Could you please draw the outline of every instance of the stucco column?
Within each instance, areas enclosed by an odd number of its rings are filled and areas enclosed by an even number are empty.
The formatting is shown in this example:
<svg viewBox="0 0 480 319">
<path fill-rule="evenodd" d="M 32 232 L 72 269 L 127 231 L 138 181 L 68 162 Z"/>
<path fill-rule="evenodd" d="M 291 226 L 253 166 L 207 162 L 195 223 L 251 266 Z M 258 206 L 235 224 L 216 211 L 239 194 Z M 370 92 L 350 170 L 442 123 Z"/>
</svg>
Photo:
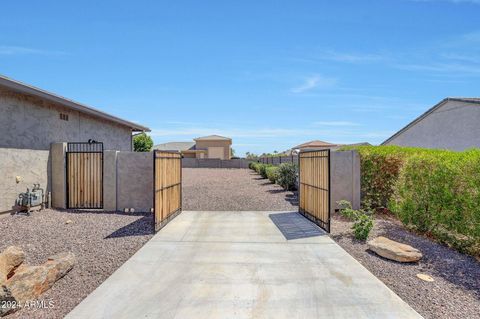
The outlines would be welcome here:
<svg viewBox="0 0 480 319">
<path fill-rule="evenodd" d="M 103 168 L 104 166 L 103 179 L 103 202 L 104 210 L 109 211 L 117 211 L 117 159 L 118 151 L 106 150 L 108 151 L 104 151 Z"/>
<path fill-rule="evenodd" d="M 51 186 L 52 194 L 52 207 L 57 208 L 66 209 L 66 167 L 65 167 L 67 143 L 52 143 L 50 151 L 51 153 L 51 174 L 52 188 Z"/>
</svg>

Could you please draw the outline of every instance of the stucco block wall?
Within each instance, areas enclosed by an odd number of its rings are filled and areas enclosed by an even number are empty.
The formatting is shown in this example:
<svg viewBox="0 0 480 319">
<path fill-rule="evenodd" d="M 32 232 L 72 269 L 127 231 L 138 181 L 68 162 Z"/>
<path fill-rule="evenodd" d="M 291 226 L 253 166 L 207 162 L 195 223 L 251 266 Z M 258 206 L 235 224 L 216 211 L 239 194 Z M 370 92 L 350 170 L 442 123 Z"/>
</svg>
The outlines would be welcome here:
<svg viewBox="0 0 480 319">
<path fill-rule="evenodd" d="M 62 142 L 85 142 L 91 139 L 104 143 L 104 149 L 128 151 L 132 151 L 131 132 L 130 128 L 111 122 L 103 121 L 76 111 L 33 97 L 16 93 L 5 89 L 0 88 L 0 148 L 11 148 L 49 150 L 51 143 Z M 59 113 L 68 114 L 69 121 L 60 120 Z"/>
<path fill-rule="evenodd" d="M 14 205 L 19 193 L 26 192 L 27 187 L 31 189 L 34 183 L 40 183 L 40 187 L 44 189 L 46 193 L 50 190 L 50 182 L 49 178 L 50 166 L 50 152 L 47 150 L 26 150 L 20 149 L 0 148 L 0 213 L 4 212 L 11 211 Z M 20 182 L 16 183 L 16 176 L 20 176 Z"/>
<path fill-rule="evenodd" d="M 152 152 L 147 152 L 143 153 L 137 152 L 118 152 L 117 155 L 117 209 L 122 211 L 126 208 L 133 208 L 137 211 L 149 212 L 153 206 L 153 156 Z"/>
<path fill-rule="evenodd" d="M 340 151 L 336 152 L 331 152 L 331 206 L 332 210 L 339 208 L 337 202 L 341 200 L 347 200 L 352 203 L 352 206 L 355 210 L 360 208 L 361 195 L 360 184 L 360 158 L 357 151 Z"/>
<path fill-rule="evenodd" d="M 227 140 L 217 140 L 219 141 L 213 140 L 204 140 L 206 141 L 198 140 L 200 141 L 196 141 L 196 149 L 208 149 L 208 147 L 223 147 L 224 149 L 224 159 L 230 159 L 231 157 L 231 152 L 230 148 L 231 144 L 231 141 Z"/>
<path fill-rule="evenodd" d="M 449 101 L 443 105 L 385 144 L 392 145 L 446 149 L 459 151 L 474 147 L 480 147 L 480 105 L 456 101 Z"/>
</svg>

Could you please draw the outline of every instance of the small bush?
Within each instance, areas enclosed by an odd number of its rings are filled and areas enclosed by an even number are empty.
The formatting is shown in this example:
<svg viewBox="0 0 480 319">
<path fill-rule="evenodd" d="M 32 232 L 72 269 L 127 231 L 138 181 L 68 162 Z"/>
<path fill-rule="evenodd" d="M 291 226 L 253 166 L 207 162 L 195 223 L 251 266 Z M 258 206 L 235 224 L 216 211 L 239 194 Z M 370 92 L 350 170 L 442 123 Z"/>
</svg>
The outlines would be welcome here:
<svg viewBox="0 0 480 319">
<path fill-rule="evenodd" d="M 279 168 L 275 166 L 271 166 L 266 168 L 266 175 L 270 182 L 275 183 L 277 179 Z"/>
<path fill-rule="evenodd" d="M 295 164 L 291 163 L 283 163 L 278 166 L 278 172 L 277 176 L 276 183 L 281 186 L 285 189 L 288 190 L 292 190 L 296 189 L 297 173 L 297 167 Z"/>
<path fill-rule="evenodd" d="M 262 177 L 266 179 L 267 177 L 268 179 L 267 174 L 267 168 L 272 167 L 273 167 L 273 165 L 267 164 L 261 164 L 260 168 L 259 169 L 259 173 Z"/>
<path fill-rule="evenodd" d="M 354 234 L 355 238 L 359 240 L 366 240 L 370 232 L 374 225 L 373 213 L 368 211 L 362 210 L 356 210 L 352 209 L 351 203 L 345 200 L 340 200 L 338 204 L 340 208 L 340 213 L 347 218 L 353 221 L 354 223 L 352 227 Z"/>
<path fill-rule="evenodd" d="M 248 167 L 250 169 L 255 170 L 254 167 L 257 163 L 255 162 L 249 162 Z"/>
</svg>

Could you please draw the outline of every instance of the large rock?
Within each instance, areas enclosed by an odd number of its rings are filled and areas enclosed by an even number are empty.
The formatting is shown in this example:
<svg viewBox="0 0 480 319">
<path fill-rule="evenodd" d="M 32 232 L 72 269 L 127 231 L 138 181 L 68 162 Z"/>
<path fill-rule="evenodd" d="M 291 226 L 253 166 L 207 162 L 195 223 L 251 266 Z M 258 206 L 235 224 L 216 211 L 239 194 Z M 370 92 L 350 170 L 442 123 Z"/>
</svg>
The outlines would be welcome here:
<svg viewBox="0 0 480 319">
<path fill-rule="evenodd" d="M 0 289 L 0 302 L 8 298 L 15 300 L 17 304 L 23 304 L 27 301 L 35 300 L 43 293 L 52 287 L 55 282 L 67 274 L 75 265 L 76 259 L 73 253 L 68 252 L 59 254 L 51 257 L 42 265 L 38 266 L 29 266 L 23 265 L 17 269 L 12 277 L 8 279 Z M 16 311 L 18 309 L 9 309 L 4 309 L 5 314 Z M 3 295 L 1 292 L 3 288 Z"/>
<path fill-rule="evenodd" d="M 367 243 L 370 250 L 383 257 L 392 260 L 400 262 L 415 262 L 421 259 L 422 255 L 420 251 L 415 248 L 411 246 L 394 241 L 382 236 L 375 238 Z"/>
<path fill-rule="evenodd" d="M 25 254 L 22 249 L 16 246 L 8 246 L 0 255 L 0 285 L 4 283 L 7 279 L 10 273 L 17 267 L 22 264 L 25 258 Z"/>
</svg>

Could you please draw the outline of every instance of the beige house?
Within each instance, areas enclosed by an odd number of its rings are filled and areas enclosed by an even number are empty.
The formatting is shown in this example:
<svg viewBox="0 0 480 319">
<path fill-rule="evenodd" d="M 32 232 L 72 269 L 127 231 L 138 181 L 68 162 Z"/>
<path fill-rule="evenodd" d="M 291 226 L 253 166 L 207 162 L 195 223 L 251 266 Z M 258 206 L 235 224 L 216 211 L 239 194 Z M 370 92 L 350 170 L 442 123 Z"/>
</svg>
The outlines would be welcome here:
<svg viewBox="0 0 480 319">
<path fill-rule="evenodd" d="M 470 148 L 480 148 L 480 98 L 445 98 L 392 136 L 382 143 L 382 145 L 393 145 L 454 150 L 461 151 Z"/>
<path fill-rule="evenodd" d="M 231 151 L 232 139 L 217 135 L 211 135 L 209 136 L 195 138 L 193 142 L 172 142 L 155 145 L 154 149 L 158 150 L 173 151 L 178 151 L 182 153 L 183 157 L 188 158 L 211 159 L 218 159 L 227 160 L 231 159 Z"/>
</svg>

